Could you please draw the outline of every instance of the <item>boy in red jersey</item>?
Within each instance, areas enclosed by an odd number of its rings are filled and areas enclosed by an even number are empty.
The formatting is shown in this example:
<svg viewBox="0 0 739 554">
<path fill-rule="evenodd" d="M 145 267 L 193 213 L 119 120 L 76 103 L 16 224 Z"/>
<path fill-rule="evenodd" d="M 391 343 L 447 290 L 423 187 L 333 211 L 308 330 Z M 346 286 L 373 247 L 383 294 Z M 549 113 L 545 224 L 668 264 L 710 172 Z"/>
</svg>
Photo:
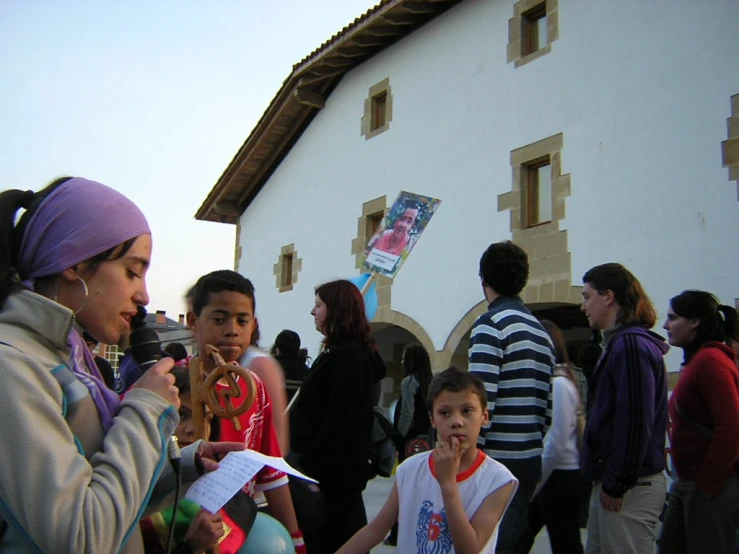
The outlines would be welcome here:
<svg viewBox="0 0 739 554">
<path fill-rule="evenodd" d="M 199 352 L 204 354 L 206 345 L 216 346 L 227 363 L 237 361 L 249 346 L 254 324 L 254 289 L 252 283 L 238 273 L 228 270 L 219 270 L 201 277 L 188 295 L 192 302 L 192 311 L 187 314 L 188 323 L 195 336 Z M 233 441 L 244 442 L 247 448 L 269 456 L 282 457 L 273 424 L 272 405 L 263 383 L 257 376 L 253 375 L 256 386 L 254 405 L 238 417 L 242 430 L 237 430 L 233 422 L 227 419 L 219 419 L 215 439 L 221 441 Z M 280 471 L 265 466 L 242 490 L 252 496 L 257 489 L 263 491 L 269 506 L 269 512 L 287 528 L 294 540 L 297 554 L 305 553 L 302 535 L 299 530 L 288 486 L 287 476 Z M 204 372 L 208 374 L 216 368 L 213 358 L 201 354 Z M 247 395 L 232 399 L 237 406 Z"/>
</svg>

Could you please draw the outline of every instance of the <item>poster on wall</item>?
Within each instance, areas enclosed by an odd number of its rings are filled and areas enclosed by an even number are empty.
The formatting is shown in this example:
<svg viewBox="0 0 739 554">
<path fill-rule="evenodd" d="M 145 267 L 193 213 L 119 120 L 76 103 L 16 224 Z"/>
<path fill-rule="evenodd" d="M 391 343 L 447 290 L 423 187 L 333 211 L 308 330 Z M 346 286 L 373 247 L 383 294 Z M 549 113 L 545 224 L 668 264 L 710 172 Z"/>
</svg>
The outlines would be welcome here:
<svg viewBox="0 0 739 554">
<path fill-rule="evenodd" d="M 373 272 L 394 278 L 402 265 L 405 261 L 440 204 L 441 200 L 404 191 L 402 191 L 368 242 L 364 252 L 364 266 Z"/>
</svg>

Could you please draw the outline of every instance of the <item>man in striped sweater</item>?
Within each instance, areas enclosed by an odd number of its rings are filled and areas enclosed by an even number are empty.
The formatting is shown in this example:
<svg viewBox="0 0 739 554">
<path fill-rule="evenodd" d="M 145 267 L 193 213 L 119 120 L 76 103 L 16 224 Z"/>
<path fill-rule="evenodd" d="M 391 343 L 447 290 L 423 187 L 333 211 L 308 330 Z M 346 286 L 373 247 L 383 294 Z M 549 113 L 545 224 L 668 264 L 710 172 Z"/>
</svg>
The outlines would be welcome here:
<svg viewBox="0 0 739 554">
<path fill-rule="evenodd" d="M 484 381 L 488 400 L 489 426 L 482 429 L 478 443 L 488 455 L 506 466 L 519 479 L 519 487 L 501 523 L 496 553 L 510 554 L 527 551 L 525 539 L 528 533 L 528 505 L 541 473 L 541 461 L 543 438 L 551 420 L 551 379 L 554 356 L 550 338 L 540 323 L 525 306 L 519 295 L 527 283 L 529 270 L 527 255 L 522 249 L 509 241 L 491 244 L 480 259 L 480 276 L 484 293 L 489 304 L 487 312 L 478 318 L 472 328 L 469 353 L 469 370 Z"/>
</svg>

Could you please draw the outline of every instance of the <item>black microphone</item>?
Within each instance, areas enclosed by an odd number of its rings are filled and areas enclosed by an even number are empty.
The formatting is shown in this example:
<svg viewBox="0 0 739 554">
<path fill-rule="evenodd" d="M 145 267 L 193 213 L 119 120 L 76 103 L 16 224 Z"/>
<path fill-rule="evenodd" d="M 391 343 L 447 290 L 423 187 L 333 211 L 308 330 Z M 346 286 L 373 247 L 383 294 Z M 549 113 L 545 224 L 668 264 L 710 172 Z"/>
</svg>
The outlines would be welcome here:
<svg viewBox="0 0 739 554">
<path fill-rule="evenodd" d="M 147 327 L 141 327 L 131 332 L 129 340 L 130 344 L 130 353 L 132 357 L 141 368 L 142 374 L 161 359 L 161 342 L 158 334 L 154 329 Z"/>
<path fill-rule="evenodd" d="M 162 355 L 161 344 L 158 334 L 155 330 L 148 327 L 141 327 L 131 332 L 130 337 L 130 353 L 132 357 L 141 368 L 143 374 L 157 362 L 161 359 Z M 177 471 L 179 471 L 180 452 L 176 435 L 172 435 L 168 444 L 168 458 Z"/>
<path fill-rule="evenodd" d="M 131 356 L 141 368 L 143 374 L 162 358 L 161 343 L 157 332 L 149 327 L 143 326 L 132 331 L 129 338 Z M 167 554 L 171 552 L 173 540 L 175 518 L 177 514 L 180 497 L 181 481 L 181 455 L 176 435 L 171 435 L 167 445 L 167 456 L 174 470 L 176 482 L 175 495 L 169 534 L 166 546 Z"/>
</svg>

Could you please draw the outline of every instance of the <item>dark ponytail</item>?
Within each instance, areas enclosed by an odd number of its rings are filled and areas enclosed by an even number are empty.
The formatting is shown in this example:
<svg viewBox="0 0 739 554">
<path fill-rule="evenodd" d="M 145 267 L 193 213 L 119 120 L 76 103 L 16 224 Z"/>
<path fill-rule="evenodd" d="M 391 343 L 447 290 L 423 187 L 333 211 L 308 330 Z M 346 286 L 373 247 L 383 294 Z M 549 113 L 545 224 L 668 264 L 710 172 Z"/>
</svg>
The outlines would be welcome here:
<svg viewBox="0 0 739 554">
<path fill-rule="evenodd" d="M 697 319 L 699 323 L 696 329 L 696 335 L 692 342 L 684 348 L 684 357 L 686 364 L 705 342 L 713 341 L 727 343 L 735 341 L 739 338 L 739 325 L 737 325 L 737 311 L 732 307 L 720 304 L 717 298 L 710 292 L 698 290 L 686 290 L 670 300 L 670 306 L 677 316 L 692 319 Z"/>
<path fill-rule="evenodd" d="M 20 290 L 20 278 L 17 267 L 22 240 L 29 222 L 43 200 L 59 186 L 72 177 L 62 177 L 54 181 L 41 191 L 36 193 L 32 191 L 10 190 L 0 193 L 0 309 L 10 295 Z M 17 213 L 19 209 L 25 209 L 25 213 L 15 225 Z"/>
<path fill-rule="evenodd" d="M 427 351 L 421 344 L 415 343 L 409 343 L 404 347 L 402 358 L 402 365 L 404 369 L 404 377 L 415 375 L 418 380 L 421 393 L 424 403 L 426 403 L 428 390 L 430 383 L 433 378 L 429 356 Z"/>
<path fill-rule="evenodd" d="M 17 290 L 19 282 L 16 268 L 18 253 L 22 236 L 17 233 L 15 225 L 16 214 L 19 209 L 29 207 L 35 195 L 32 191 L 8 190 L 0 194 L 0 306 L 2 306 L 8 296 Z"/>
<path fill-rule="evenodd" d="M 723 327 L 726 341 L 729 342 L 739 342 L 739 317 L 735 308 L 727 305 L 719 305 L 718 309 L 724 321 Z"/>
</svg>

